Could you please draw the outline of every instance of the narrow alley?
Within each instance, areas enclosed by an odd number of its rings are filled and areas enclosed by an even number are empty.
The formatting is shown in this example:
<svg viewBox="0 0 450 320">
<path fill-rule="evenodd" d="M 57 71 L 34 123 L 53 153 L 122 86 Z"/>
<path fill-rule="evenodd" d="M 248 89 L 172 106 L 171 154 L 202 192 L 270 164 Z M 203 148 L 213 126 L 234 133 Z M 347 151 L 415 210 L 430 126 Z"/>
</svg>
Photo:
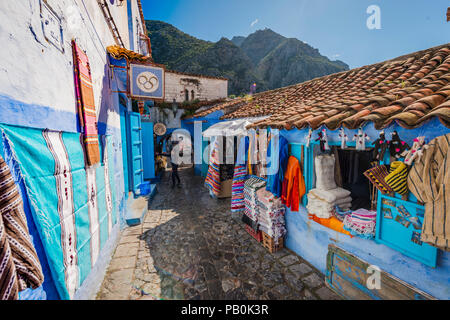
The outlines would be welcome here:
<svg viewBox="0 0 450 320">
<path fill-rule="evenodd" d="M 166 173 L 151 204 L 143 224 L 125 229 L 111 261 L 97 299 L 130 299 L 161 300 L 182 299 L 192 300 L 205 299 L 233 299 L 237 300 L 254 299 L 338 299 L 340 298 L 325 286 L 323 275 L 301 258 L 286 249 L 271 254 L 247 233 L 239 221 L 233 220 L 230 210 L 229 199 L 217 200 L 211 198 L 207 192 L 202 193 L 204 178 L 192 175 L 192 168 L 185 168 L 180 171 L 183 187 L 170 189 L 170 171 Z"/>
</svg>

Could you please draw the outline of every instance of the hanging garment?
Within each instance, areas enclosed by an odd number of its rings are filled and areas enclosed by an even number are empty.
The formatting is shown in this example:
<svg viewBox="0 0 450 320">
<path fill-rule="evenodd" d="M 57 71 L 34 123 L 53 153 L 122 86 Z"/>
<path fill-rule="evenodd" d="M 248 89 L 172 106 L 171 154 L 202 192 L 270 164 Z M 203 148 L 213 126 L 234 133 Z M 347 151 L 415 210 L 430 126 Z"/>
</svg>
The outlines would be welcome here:
<svg viewBox="0 0 450 320">
<path fill-rule="evenodd" d="M 398 159 L 405 156 L 407 152 L 407 149 L 410 149 L 409 145 L 404 141 L 400 139 L 399 135 L 398 135 L 397 131 L 393 131 L 391 138 L 391 141 L 388 142 L 389 146 L 389 148 L 390 156 L 394 158 L 394 160 Z"/>
<path fill-rule="evenodd" d="M 289 156 L 288 163 L 282 186 L 282 196 L 281 196 L 283 203 L 293 211 L 299 211 L 299 204 L 301 199 L 304 195 L 306 190 L 305 185 L 304 178 L 300 166 L 298 159 L 293 156 Z"/>
<path fill-rule="evenodd" d="M 205 186 L 217 197 L 220 193 L 220 174 L 219 151 L 219 140 L 216 138 L 210 159 L 208 171 L 207 176 L 205 180 Z"/>
<path fill-rule="evenodd" d="M 87 55 L 78 47 L 73 39 L 72 44 L 74 60 L 74 73 L 77 104 L 81 127 L 82 127 L 84 135 L 85 151 L 87 156 L 88 164 L 93 165 L 100 162 L 100 154 L 98 136 L 97 122 L 91 74 L 90 66 Z"/>
<path fill-rule="evenodd" d="M 408 192 L 407 181 L 408 172 L 408 168 L 403 162 L 399 161 L 393 161 L 390 166 L 390 172 L 385 178 L 385 182 L 396 192 L 402 195 L 404 195 Z"/>
<path fill-rule="evenodd" d="M 370 139 L 368 135 L 363 132 L 362 128 L 358 128 L 358 133 L 354 135 L 353 141 L 357 140 L 356 141 L 356 150 L 365 150 L 366 139 L 368 142 Z"/>
<path fill-rule="evenodd" d="M 14 180 L 8 167 L 0 155 L 0 300 L 14 300 L 18 298 L 18 292 L 24 290 L 29 287 L 36 288 L 43 284 L 44 278 L 39 260 L 29 234 L 26 217 L 23 208 L 22 199 Z"/>
<path fill-rule="evenodd" d="M 232 186 L 231 209 L 232 212 L 239 212 L 245 209 L 244 195 L 244 186 L 245 180 L 247 176 L 247 167 L 245 162 L 246 146 L 246 138 L 242 136 L 239 146 L 237 155 L 236 164 L 234 170 L 233 181 Z"/>
<path fill-rule="evenodd" d="M 341 149 L 346 149 L 347 147 L 347 141 L 349 140 L 348 136 L 345 132 L 343 127 L 342 126 L 339 130 L 339 137 L 341 141 Z"/>
<path fill-rule="evenodd" d="M 266 190 L 270 191 L 277 197 L 281 197 L 282 191 L 282 186 L 286 169 L 287 167 L 289 156 L 288 145 L 288 141 L 283 137 L 279 134 L 278 138 L 274 138 L 269 142 L 268 153 L 267 157 L 270 159 L 271 166 L 276 169 L 274 174 L 268 175 L 267 180 Z M 273 171 L 269 169 L 269 173 L 273 173 Z"/>
<path fill-rule="evenodd" d="M 423 149 L 427 148 L 426 147 L 425 142 L 425 138 L 426 137 L 422 136 L 414 139 L 413 145 L 412 147 L 407 153 L 404 160 L 405 164 L 409 165 L 409 166 L 417 159 L 421 160 L 420 159 L 420 158 L 423 154 Z"/>
<path fill-rule="evenodd" d="M 408 178 L 408 187 L 418 200 L 425 203 L 425 212 L 421 237 L 421 240 L 439 248 L 450 251 L 450 194 L 448 190 L 450 189 L 450 133 L 431 140 L 428 146 L 420 160 L 415 162 L 410 171 Z"/>
<path fill-rule="evenodd" d="M 375 160 L 382 161 L 384 158 L 385 152 L 388 146 L 388 141 L 386 140 L 384 131 L 381 131 L 380 134 L 379 138 L 377 139 L 373 142 L 374 150 L 373 156 Z"/>
</svg>

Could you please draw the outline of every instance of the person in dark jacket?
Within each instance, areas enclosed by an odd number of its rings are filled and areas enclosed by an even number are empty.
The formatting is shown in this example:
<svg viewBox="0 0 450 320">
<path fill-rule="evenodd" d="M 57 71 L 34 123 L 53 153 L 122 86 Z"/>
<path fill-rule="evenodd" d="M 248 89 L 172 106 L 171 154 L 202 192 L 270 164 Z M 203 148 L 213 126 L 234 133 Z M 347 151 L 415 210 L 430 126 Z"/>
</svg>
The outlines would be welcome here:
<svg viewBox="0 0 450 320">
<path fill-rule="evenodd" d="M 170 157 L 171 161 L 172 172 L 171 176 L 172 182 L 172 188 L 176 187 L 175 186 L 175 180 L 177 180 L 177 185 L 180 189 L 181 185 L 181 180 L 178 173 L 179 159 L 179 158 L 183 156 L 182 152 L 184 151 L 180 150 L 179 149 L 180 154 L 178 156 L 173 154 L 173 149 L 178 145 L 180 141 L 172 139 L 173 135 L 169 135 L 167 139 L 167 148 L 166 146 L 167 152 L 165 153 L 161 153 L 161 155 L 163 155 L 167 157 Z M 182 139 L 182 137 L 179 138 Z"/>
</svg>

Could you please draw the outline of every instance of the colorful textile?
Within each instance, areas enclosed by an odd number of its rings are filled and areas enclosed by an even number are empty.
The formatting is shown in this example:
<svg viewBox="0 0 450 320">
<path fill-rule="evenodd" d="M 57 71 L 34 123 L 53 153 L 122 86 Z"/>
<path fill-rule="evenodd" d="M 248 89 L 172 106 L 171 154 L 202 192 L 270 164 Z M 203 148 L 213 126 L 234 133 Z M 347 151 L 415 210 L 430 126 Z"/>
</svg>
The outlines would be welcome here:
<svg viewBox="0 0 450 320">
<path fill-rule="evenodd" d="M 369 180 L 378 190 L 384 194 L 388 194 L 393 192 L 393 190 L 389 184 L 385 181 L 385 177 L 389 174 L 387 169 L 385 165 L 380 165 L 369 169 L 363 173 Z"/>
<path fill-rule="evenodd" d="M 16 300 L 18 297 L 18 292 L 30 287 L 34 289 L 40 286 L 43 282 L 44 278 L 39 260 L 29 234 L 27 222 L 23 209 L 23 205 L 21 196 L 9 169 L 2 157 L 0 155 L 0 300 Z"/>
<path fill-rule="evenodd" d="M 399 161 L 393 161 L 390 166 L 390 172 L 384 179 L 387 184 L 396 192 L 402 195 L 406 194 L 408 191 L 407 184 L 408 168 L 403 162 Z"/>
<path fill-rule="evenodd" d="M 113 159 L 111 141 L 105 140 L 106 144 L 102 150 L 104 157 L 104 163 L 97 167 L 94 172 L 87 173 L 82 146 L 80 142 L 80 134 L 1 125 L 0 128 L 11 150 L 11 155 L 19 165 L 35 223 L 47 257 L 52 276 L 61 299 L 71 299 L 76 291 L 90 273 L 100 252 L 110 235 L 111 229 L 117 222 L 117 207 L 114 197 L 115 193 L 107 190 L 115 190 L 114 179 L 114 165 L 109 159 Z M 88 184 L 96 186 L 88 189 Z"/>
<path fill-rule="evenodd" d="M 220 193 L 221 188 L 220 185 L 221 181 L 220 180 L 220 174 L 219 151 L 219 142 L 216 138 L 214 145 L 210 158 L 208 171 L 207 176 L 205 180 L 205 185 L 210 191 L 214 195 L 217 197 Z"/>
<path fill-rule="evenodd" d="M 365 209 L 358 209 L 350 214 L 345 216 L 343 223 L 344 223 L 344 229 L 348 231 L 353 235 L 357 235 L 358 236 L 366 239 L 370 239 L 374 238 L 375 234 L 376 218 L 376 211 L 369 211 Z"/>
<path fill-rule="evenodd" d="M 245 165 L 236 165 L 234 173 L 232 188 L 231 207 L 231 212 L 238 212 L 242 211 L 245 207 L 244 196 L 244 185 L 247 174 L 247 169 Z"/>
<path fill-rule="evenodd" d="M 281 198 L 283 203 L 293 211 L 299 211 L 299 204 L 301 199 L 305 193 L 306 189 L 305 187 L 304 178 L 301 170 L 299 161 L 293 156 L 289 156 L 288 163 L 282 186 L 282 194 Z"/>
<path fill-rule="evenodd" d="M 239 144 L 235 168 L 234 169 L 233 181 L 232 186 L 231 209 L 232 212 L 239 212 L 245 209 L 244 195 L 244 186 L 245 180 L 247 176 L 247 168 L 245 158 L 247 146 L 247 142 L 246 137 L 242 137 Z"/>
<path fill-rule="evenodd" d="M 79 48 L 73 39 L 72 44 L 74 63 L 75 85 L 76 92 L 77 106 L 80 120 L 80 124 L 83 130 L 84 136 L 85 150 L 87 157 L 88 164 L 93 165 L 100 162 L 100 156 L 97 123 L 97 119 L 90 67 L 87 55 Z"/>
<path fill-rule="evenodd" d="M 347 235 L 352 236 L 348 231 L 343 228 L 343 222 L 339 221 L 337 218 L 333 217 L 327 218 L 329 219 L 319 218 L 314 215 L 308 215 L 309 219 L 310 219 L 328 228 Z"/>
<path fill-rule="evenodd" d="M 410 190 L 416 197 L 421 202 L 425 203 L 425 212 L 421 237 L 421 240 L 446 251 L 450 251 L 450 198 L 448 190 L 450 189 L 450 133 L 431 140 L 419 161 L 415 162 L 410 171 L 408 178 L 408 186 Z"/>
<path fill-rule="evenodd" d="M 282 186 L 284 177 L 288 162 L 289 157 L 288 146 L 288 141 L 282 136 L 278 134 L 278 138 L 272 138 L 269 144 L 267 155 L 267 157 L 271 167 L 268 172 L 266 190 L 270 191 L 277 197 L 281 197 L 282 191 Z"/>
<path fill-rule="evenodd" d="M 244 214 L 248 216 L 252 220 L 257 222 L 259 213 L 258 211 L 257 198 L 256 192 L 260 189 L 265 187 L 266 183 L 265 181 L 259 178 L 255 177 L 251 177 L 245 181 L 244 188 L 244 204 L 245 202 Z"/>
</svg>

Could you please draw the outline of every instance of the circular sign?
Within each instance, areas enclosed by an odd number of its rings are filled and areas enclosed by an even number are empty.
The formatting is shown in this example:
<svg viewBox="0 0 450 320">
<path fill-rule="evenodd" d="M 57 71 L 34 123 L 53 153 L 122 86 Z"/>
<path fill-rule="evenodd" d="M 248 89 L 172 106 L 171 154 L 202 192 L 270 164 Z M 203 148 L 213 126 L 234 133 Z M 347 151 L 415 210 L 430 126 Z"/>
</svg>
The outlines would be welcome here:
<svg viewBox="0 0 450 320">
<path fill-rule="evenodd" d="M 165 125 L 162 123 L 156 123 L 154 126 L 154 133 L 159 136 L 161 136 L 165 134 L 167 130 Z"/>
<path fill-rule="evenodd" d="M 159 81 L 156 75 L 151 72 L 147 71 L 146 71 L 139 74 L 136 79 L 137 86 L 143 91 L 147 93 L 151 93 L 156 91 L 159 87 Z"/>
</svg>

